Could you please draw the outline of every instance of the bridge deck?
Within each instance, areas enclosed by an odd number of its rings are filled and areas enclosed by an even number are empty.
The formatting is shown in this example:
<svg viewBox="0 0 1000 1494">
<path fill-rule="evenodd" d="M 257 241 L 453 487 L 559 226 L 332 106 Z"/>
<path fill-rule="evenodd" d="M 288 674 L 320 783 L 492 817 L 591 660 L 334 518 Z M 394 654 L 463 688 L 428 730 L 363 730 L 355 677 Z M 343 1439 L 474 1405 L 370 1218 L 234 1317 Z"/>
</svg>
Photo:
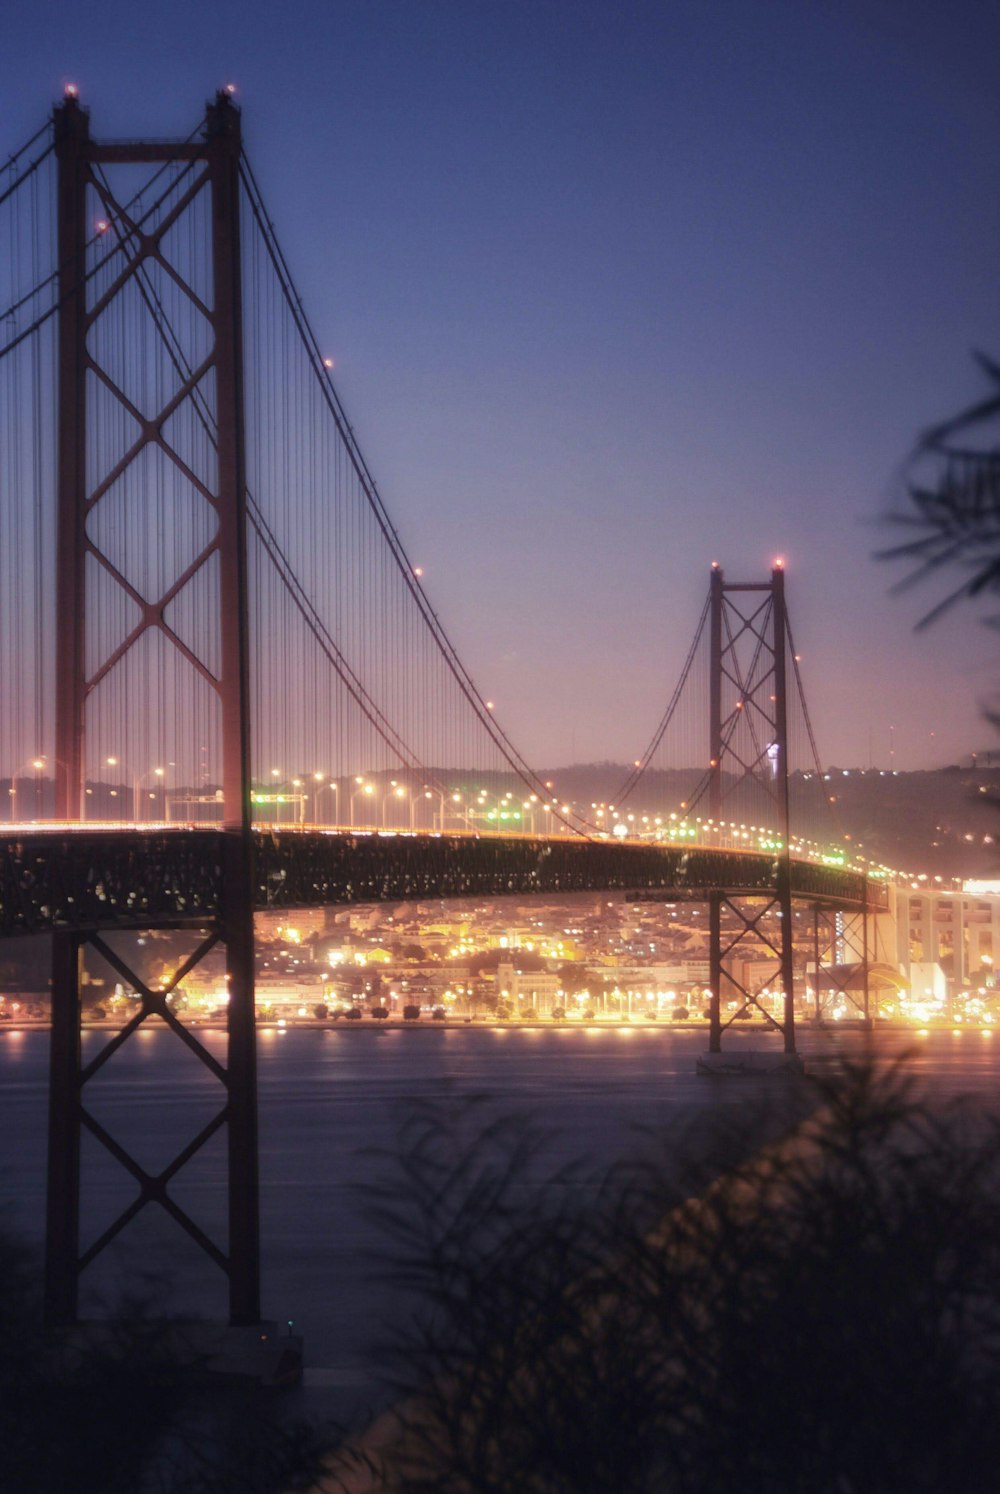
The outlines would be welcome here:
<svg viewBox="0 0 1000 1494">
<path fill-rule="evenodd" d="M 735 896 L 766 896 L 775 889 L 778 864 L 768 853 L 589 840 L 567 837 L 545 838 L 422 833 L 400 834 L 259 830 L 254 832 L 258 910 L 442 897 L 471 898 L 594 891 L 650 892 L 691 900 L 719 891 Z M 210 923 L 220 909 L 222 831 L 198 829 L 112 831 L 83 827 L 32 829 L 8 837 L 0 853 L 0 937 L 64 928 L 79 929 Z M 887 889 L 858 871 L 792 860 L 792 895 L 853 910 L 884 906 Z"/>
</svg>

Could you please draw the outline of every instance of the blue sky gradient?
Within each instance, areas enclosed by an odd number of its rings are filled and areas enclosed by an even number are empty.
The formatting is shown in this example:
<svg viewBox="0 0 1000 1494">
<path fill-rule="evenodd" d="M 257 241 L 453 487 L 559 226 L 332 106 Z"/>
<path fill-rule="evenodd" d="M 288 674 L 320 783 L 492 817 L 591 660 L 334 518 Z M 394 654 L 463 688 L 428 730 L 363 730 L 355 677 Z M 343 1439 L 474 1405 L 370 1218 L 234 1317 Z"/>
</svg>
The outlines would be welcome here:
<svg viewBox="0 0 1000 1494">
<path fill-rule="evenodd" d="M 996 142 L 1000 135 L 1000 10 L 992 4 L 832 0 L 622 0 L 309 0 L 305 3 L 40 3 L 5 7 L 0 24 L 0 91 L 7 151 L 36 129 L 68 80 L 78 84 L 99 138 L 187 135 L 218 85 L 236 83 L 249 153 L 313 325 L 336 361 L 338 386 L 391 513 L 459 650 L 521 751 L 538 765 L 637 757 L 658 719 L 685 653 L 715 559 L 733 580 L 765 579 L 775 554 L 787 556 L 789 602 L 822 757 L 831 764 L 887 766 L 891 726 L 898 768 L 932 767 L 993 744 L 980 707 L 996 683 L 995 644 L 969 609 L 916 636 L 912 626 L 938 593 L 889 597 L 897 573 L 870 557 L 894 535 L 879 523 L 916 432 L 981 393 L 972 349 L 1000 354 Z"/>
</svg>

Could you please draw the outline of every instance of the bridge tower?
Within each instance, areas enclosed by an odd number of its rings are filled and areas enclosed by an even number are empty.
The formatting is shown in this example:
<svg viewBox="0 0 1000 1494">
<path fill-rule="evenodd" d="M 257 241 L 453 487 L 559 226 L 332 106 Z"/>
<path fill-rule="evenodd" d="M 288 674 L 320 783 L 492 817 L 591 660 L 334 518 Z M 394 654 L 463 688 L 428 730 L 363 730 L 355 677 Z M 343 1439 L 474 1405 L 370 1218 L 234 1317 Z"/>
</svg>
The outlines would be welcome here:
<svg viewBox="0 0 1000 1494">
<path fill-rule="evenodd" d="M 157 1201 L 227 1274 L 231 1323 L 252 1324 L 260 1319 L 253 902 L 254 876 L 250 815 L 249 684 L 240 217 L 240 115 L 224 91 L 208 106 L 202 135 L 184 142 L 101 143 L 91 138 L 88 114 L 71 95 L 54 110 L 58 214 L 57 689 L 56 712 L 57 815 L 67 821 L 83 820 L 88 712 L 102 681 L 142 669 L 143 649 L 175 650 L 212 703 L 221 742 L 221 910 L 213 923 L 190 919 L 197 943 L 166 989 L 154 988 L 98 933 L 57 932 L 54 937 L 46 1265 L 46 1313 L 55 1324 L 76 1320 L 80 1273 L 144 1205 Z M 85 1086 L 117 1048 L 151 1015 L 163 1019 L 225 1086 L 223 1108 L 162 1172 L 152 1176 L 98 1124 L 85 1105 Z M 182 474 L 195 502 L 204 506 L 201 548 L 171 574 L 154 565 L 139 581 L 130 573 L 113 517 L 101 517 L 128 481 L 128 511 L 139 515 L 153 485 L 144 476 L 152 463 Z M 224 944 L 229 995 L 227 1062 L 221 1065 L 179 1021 L 166 1000 L 181 979 L 219 943 Z M 141 1010 L 86 1066 L 81 1055 L 81 975 L 85 947 L 92 946 L 139 995 Z M 177 1171 L 224 1125 L 227 1131 L 228 1241 L 224 1248 L 209 1238 L 168 1193 Z M 81 1134 L 87 1129 L 130 1173 L 140 1189 L 136 1201 L 81 1254 L 80 1232 Z M 184 167 L 154 213 L 114 186 L 114 167 Z M 209 638 L 199 639 L 178 623 L 178 599 L 197 583 L 209 599 Z M 128 624 L 116 638 L 95 624 L 89 593 L 99 584 L 112 587 Z M 181 408 L 200 421 L 212 453 L 200 467 L 175 436 Z M 188 349 L 174 336 L 164 306 L 165 286 L 202 330 Z M 140 349 L 101 330 L 108 314 L 144 318 L 149 339 Z M 89 405 L 100 399 L 130 439 L 110 455 Z M 182 226 L 188 259 L 179 261 L 167 238 Z M 170 378 L 151 373 L 151 345 Z"/>
<path fill-rule="evenodd" d="M 725 816 L 726 805 L 749 786 L 765 801 L 777 833 L 770 889 L 753 901 L 717 890 L 710 895 L 710 1052 L 721 1052 L 724 1002 L 735 996 L 741 1009 L 754 1008 L 773 1021 L 756 999 L 756 992 L 735 973 L 741 956 L 764 949 L 783 994 L 783 1015 L 779 1024 L 786 1053 L 795 1053 L 791 863 L 789 840 L 788 735 L 786 672 L 788 637 L 783 568 L 778 562 L 766 583 L 728 583 L 718 565 L 712 568 L 710 594 L 710 758 L 709 809 L 716 823 Z"/>
</svg>

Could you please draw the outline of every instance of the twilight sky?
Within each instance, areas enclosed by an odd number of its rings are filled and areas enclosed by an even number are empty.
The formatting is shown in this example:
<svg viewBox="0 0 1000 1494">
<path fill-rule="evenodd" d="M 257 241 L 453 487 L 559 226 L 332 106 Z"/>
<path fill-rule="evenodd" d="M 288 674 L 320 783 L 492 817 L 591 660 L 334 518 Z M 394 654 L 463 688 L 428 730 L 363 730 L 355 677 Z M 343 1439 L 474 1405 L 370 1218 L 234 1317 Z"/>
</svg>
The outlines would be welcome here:
<svg viewBox="0 0 1000 1494">
<path fill-rule="evenodd" d="M 732 580 L 765 580 L 775 554 L 787 557 L 790 611 L 822 758 L 842 765 L 887 766 L 892 726 L 897 768 L 933 767 L 994 743 L 978 712 L 998 678 L 994 638 L 967 609 L 918 636 L 911 629 L 942 588 L 889 597 L 897 573 L 870 558 L 894 533 L 879 523 L 915 433 L 980 395 L 973 348 L 1000 355 L 998 143 L 1000 8 L 983 0 L 618 0 L 291 0 L 283 5 L 231 0 L 34 0 L 0 15 L 1 149 L 14 150 L 39 125 L 68 80 L 78 83 L 97 137 L 187 136 L 217 86 L 236 83 L 249 153 L 313 325 L 336 362 L 338 388 L 391 513 L 445 626 L 521 752 L 538 766 L 639 755 L 682 665 L 714 559 Z"/>
</svg>

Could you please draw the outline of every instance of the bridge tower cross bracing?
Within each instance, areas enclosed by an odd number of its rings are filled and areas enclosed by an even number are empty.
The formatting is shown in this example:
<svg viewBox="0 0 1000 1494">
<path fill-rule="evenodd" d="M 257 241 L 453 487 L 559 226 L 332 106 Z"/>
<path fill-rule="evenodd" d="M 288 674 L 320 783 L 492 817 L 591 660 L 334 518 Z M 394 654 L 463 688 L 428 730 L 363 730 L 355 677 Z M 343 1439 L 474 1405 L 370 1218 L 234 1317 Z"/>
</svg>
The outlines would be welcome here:
<svg viewBox="0 0 1000 1494">
<path fill-rule="evenodd" d="M 749 901 L 715 890 L 709 903 L 710 1014 L 709 1052 L 722 1051 L 724 996 L 735 995 L 742 1011 L 754 1006 L 773 1022 L 756 1000 L 757 993 L 735 974 L 737 960 L 753 946 L 768 949 L 783 996 L 781 1030 L 785 1053 L 795 1053 L 792 888 L 789 824 L 787 674 L 788 636 L 783 567 L 776 564 L 767 583 L 726 583 L 722 569 L 713 565 L 710 584 L 710 657 L 709 682 L 710 746 L 709 808 L 713 821 L 722 818 L 727 795 L 749 779 L 762 788 L 770 801 L 777 838 L 772 889 L 764 899 Z M 749 731 L 741 730 L 753 717 Z"/>
<path fill-rule="evenodd" d="M 201 140 L 99 144 L 90 135 L 88 115 L 72 96 L 55 108 L 59 263 L 57 541 L 56 583 L 59 624 L 56 665 L 57 815 L 68 822 L 83 819 L 88 700 L 97 686 L 151 629 L 180 651 L 217 698 L 222 747 L 221 909 L 183 968 L 187 971 L 217 943 L 224 944 L 229 997 L 227 1062 L 223 1069 L 191 1034 L 183 1033 L 162 992 L 153 990 L 100 939 L 77 931 L 54 934 L 45 1307 L 52 1322 L 73 1322 L 78 1312 L 80 1272 L 137 1209 L 160 1201 L 228 1275 L 230 1322 L 249 1325 L 260 1320 L 256 1060 L 254 1013 L 253 847 L 250 818 L 249 651 L 239 184 L 241 137 L 239 112 L 224 91 L 208 106 Z M 159 1177 L 150 1177 L 99 1128 L 84 1106 L 84 1084 L 124 1038 L 120 1035 L 84 1067 L 80 1039 L 82 958 L 90 943 L 140 992 L 141 1013 L 123 1030 L 125 1038 L 150 1014 L 163 1017 L 225 1085 L 225 1107 Z M 151 446 L 182 468 L 163 427 L 183 402 L 210 386 L 214 379 L 215 480 L 211 487 L 186 468 L 185 474 L 215 514 L 215 537 L 157 599 L 139 596 L 86 521 L 113 483 Z M 144 274 L 158 264 L 210 324 L 210 351 L 196 366 L 182 369 L 180 387 L 151 415 L 99 360 L 92 344 L 95 322 L 130 282 L 157 319 Z M 80 1253 L 81 1128 L 90 1129 L 126 1165 L 140 1185 L 140 1199 L 85 1254 Z M 167 1196 L 167 1182 L 223 1123 L 228 1131 L 228 1246 L 219 1248 Z M 159 165 L 192 162 L 192 178 L 152 229 L 132 219 L 128 203 L 116 200 L 101 167 Z M 98 560 L 140 608 L 141 622 L 95 661 L 87 634 L 87 556 Z M 88 372 L 138 421 L 139 435 L 124 456 L 92 481 L 87 414 Z M 176 635 L 169 622 L 168 605 L 209 560 L 217 567 L 216 665 Z M 210 307 L 163 254 L 163 238 L 203 192 L 209 193 Z M 114 280 L 88 304 L 88 192 L 96 187 L 123 255 Z"/>
</svg>

